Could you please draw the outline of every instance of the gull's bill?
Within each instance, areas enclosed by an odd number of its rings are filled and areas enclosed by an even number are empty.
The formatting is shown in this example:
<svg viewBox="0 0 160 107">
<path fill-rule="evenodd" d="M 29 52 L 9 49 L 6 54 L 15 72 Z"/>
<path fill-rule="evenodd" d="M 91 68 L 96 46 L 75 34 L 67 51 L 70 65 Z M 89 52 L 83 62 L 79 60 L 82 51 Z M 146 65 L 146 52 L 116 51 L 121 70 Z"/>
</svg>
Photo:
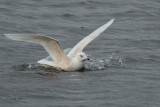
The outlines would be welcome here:
<svg viewBox="0 0 160 107">
<path fill-rule="evenodd" d="M 97 37 L 109 27 L 114 21 L 114 19 L 111 19 L 110 21 L 97 29 L 89 35 L 87 36 L 83 39 L 75 46 L 73 48 L 68 54 L 69 57 L 72 57 L 83 50 L 89 43 Z"/>
</svg>

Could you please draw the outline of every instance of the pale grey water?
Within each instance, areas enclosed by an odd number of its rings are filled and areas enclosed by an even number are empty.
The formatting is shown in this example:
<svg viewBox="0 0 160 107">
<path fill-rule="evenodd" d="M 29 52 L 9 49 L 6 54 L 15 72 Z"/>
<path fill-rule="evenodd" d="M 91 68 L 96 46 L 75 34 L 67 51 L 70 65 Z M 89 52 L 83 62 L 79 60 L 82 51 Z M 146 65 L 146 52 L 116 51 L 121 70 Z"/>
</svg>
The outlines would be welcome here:
<svg viewBox="0 0 160 107">
<path fill-rule="evenodd" d="M 160 107 L 160 0 L 62 0 L 0 0 L 0 79 L 0 107 L 98 107 Z M 29 64 L 32 64 L 48 55 L 40 45 L 23 42 L 12 41 L 3 36 L 3 33 L 33 33 L 44 34 L 55 38 L 59 40 L 64 49 L 67 48 L 72 47 L 79 41 L 94 30 L 108 21 L 115 17 L 115 21 L 111 27 L 90 44 L 87 47 L 84 51 L 94 59 L 98 59 L 95 62 L 98 66 L 88 66 L 97 68 L 96 70 L 92 68 L 84 70 L 84 72 L 52 72 L 41 69 L 29 69 L 25 67 Z M 106 64 L 106 67 L 98 70 L 98 67 L 102 62 L 102 61 L 109 59 L 113 60 Z M 124 67 L 119 63 L 120 58 L 124 64 Z M 112 59 L 113 53 L 118 57 L 118 61 L 115 56 Z"/>
</svg>

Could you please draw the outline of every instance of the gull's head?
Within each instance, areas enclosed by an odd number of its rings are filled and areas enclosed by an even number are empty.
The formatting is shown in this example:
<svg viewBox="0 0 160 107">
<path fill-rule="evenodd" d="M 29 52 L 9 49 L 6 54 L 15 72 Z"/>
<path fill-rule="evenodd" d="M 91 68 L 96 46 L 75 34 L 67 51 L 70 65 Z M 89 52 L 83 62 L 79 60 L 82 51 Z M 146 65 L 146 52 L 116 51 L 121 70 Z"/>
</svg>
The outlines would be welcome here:
<svg viewBox="0 0 160 107">
<path fill-rule="evenodd" d="M 90 60 L 89 59 L 85 53 L 84 52 L 80 52 L 76 54 L 75 58 L 80 61 L 82 61 L 82 62 L 86 60 Z"/>
</svg>

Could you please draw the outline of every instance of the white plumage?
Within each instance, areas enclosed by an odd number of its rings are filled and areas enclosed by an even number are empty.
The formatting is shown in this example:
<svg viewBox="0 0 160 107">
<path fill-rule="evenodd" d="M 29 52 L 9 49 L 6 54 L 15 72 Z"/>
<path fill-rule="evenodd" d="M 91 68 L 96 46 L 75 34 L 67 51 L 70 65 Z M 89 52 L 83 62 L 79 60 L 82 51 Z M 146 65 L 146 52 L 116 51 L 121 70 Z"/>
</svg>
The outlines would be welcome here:
<svg viewBox="0 0 160 107">
<path fill-rule="evenodd" d="M 37 34 L 5 34 L 5 36 L 13 40 L 24 41 L 32 42 L 34 43 L 38 43 L 42 45 L 52 58 L 54 61 L 55 62 L 44 60 L 37 61 L 39 62 L 37 63 L 45 64 L 59 68 L 60 68 L 66 71 L 74 71 L 82 69 L 84 66 L 84 61 L 88 59 L 88 58 L 84 52 L 82 52 L 85 47 L 93 40 L 97 37 L 104 31 L 113 23 L 114 19 L 110 20 L 110 21 L 99 28 L 83 39 L 75 46 L 73 48 L 69 53 L 68 55 L 65 54 L 63 50 L 58 41 L 50 37 L 45 36 Z"/>
</svg>

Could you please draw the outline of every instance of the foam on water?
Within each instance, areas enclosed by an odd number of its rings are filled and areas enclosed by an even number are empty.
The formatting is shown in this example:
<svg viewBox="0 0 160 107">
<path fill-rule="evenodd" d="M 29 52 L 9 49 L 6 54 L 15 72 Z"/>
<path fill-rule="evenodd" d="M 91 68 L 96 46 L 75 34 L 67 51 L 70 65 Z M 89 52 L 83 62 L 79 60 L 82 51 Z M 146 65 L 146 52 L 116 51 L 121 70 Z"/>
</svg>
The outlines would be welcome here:
<svg viewBox="0 0 160 107">
<path fill-rule="evenodd" d="M 105 58 L 106 59 L 101 59 L 93 57 L 94 56 L 89 56 L 90 58 L 90 60 L 85 62 L 84 72 L 85 71 L 90 71 L 101 70 L 106 69 L 110 67 L 123 67 L 127 65 L 124 63 L 122 58 L 117 55 L 119 54 L 113 53 L 112 54 Z M 51 66 L 41 64 L 35 63 L 30 63 L 32 64 L 27 64 L 17 65 L 13 66 L 13 68 L 19 70 L 34 69 L 38 69 L 50 71 L 62 71 L 62 70 L 58 68 L 58 69 Z M 41 60 L 44 60 L 53 61 L 49 55 L 48 57 L 47 57 Z"/>
<path fill-rule="evenodd" d="M 101 70 L 106 69 L 110 67 L 124 67 L 126 65 L 123 61 L 122 58 L 120 58 L 117 54 L 113 53 L 106 58 L 105 59 L 91 58 L 91 60 L 87 61 L 86 60 L 85 69 L 90 70 Z"/>
</svg>

